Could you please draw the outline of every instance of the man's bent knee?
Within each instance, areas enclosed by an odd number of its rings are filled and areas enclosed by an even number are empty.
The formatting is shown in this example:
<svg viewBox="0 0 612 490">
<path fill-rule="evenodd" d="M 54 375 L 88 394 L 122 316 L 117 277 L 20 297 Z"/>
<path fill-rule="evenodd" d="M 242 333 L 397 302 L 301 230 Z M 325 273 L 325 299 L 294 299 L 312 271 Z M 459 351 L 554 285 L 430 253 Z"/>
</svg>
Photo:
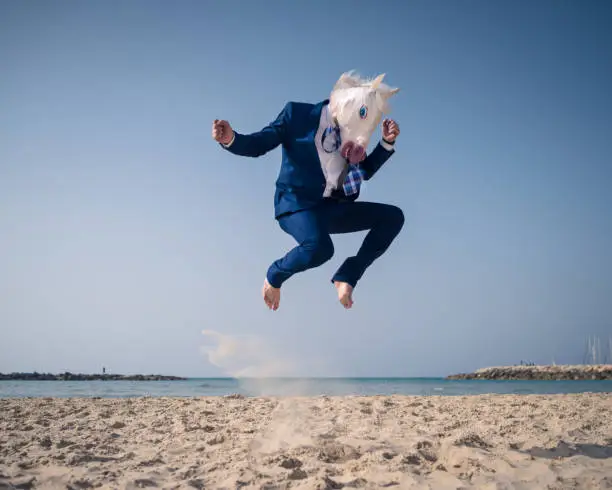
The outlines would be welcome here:
<svg viewBox="0 0 612 490">
<path fill-rule="evenodd" d="M 392 224 L 395 229 L 401 230 L 404 224 L 405 220 L 404 214 L 401 208 L 394 205 L 388 205 L 386 216 L 386 221 L 391 224 Z"/>
<path fill-rule="evenodd" d="M 334 248 L 332 240 L 329 236 L 322 236 L 315 239 L 306 241 L 302 245 L 303 249 L 308 255 L 309 260 L 308 260 L 310 267 L 315 267 L 321 265 L 331 259 L 334 253 Z"/>
</svg>

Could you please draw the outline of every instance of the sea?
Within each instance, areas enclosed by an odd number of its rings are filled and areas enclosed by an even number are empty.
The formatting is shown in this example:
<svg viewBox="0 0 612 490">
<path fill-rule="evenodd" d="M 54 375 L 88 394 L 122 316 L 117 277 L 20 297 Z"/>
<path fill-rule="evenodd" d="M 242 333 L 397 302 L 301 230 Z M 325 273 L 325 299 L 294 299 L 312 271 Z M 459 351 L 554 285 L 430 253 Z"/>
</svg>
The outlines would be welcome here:
<svg viewBox="0 0 612 490">
<path fill-rule="evenodd" d="M 434 396 L 454 396 L 492 394 L 557 394 L 580 393 L 612 393 L 612 380 L 574 381 L 462 380 L 449 380 L 442 378 L 273 378 L 253 379 L 217 378 L 192 378 L 187 380 L 167 381 L 27 381 L 0 380 L 0 398 L 53 397 L 65 398 L 76 397 L 124 398 L 131 397 L 214 397 L 239 394 L 247 397 L 274 396 L 409 395 Z"/>
</svg>

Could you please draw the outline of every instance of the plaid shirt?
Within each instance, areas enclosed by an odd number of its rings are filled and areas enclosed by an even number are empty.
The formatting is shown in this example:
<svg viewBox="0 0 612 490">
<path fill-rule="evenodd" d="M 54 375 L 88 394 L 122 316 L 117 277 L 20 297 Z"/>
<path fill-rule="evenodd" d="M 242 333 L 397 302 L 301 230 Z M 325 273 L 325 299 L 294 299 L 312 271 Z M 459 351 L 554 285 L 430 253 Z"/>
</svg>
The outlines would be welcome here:
<svg viewBox="0 0 612 490">
<path fill-rule="evenodd" d="M 348 196 L 357 193 L 364 178 L 364 174 L 363 170 L 359 168 L 359 164 L 349 164 L 349 171 L 345 179 L 343 186 L 344 193 Z"/>
</svg>

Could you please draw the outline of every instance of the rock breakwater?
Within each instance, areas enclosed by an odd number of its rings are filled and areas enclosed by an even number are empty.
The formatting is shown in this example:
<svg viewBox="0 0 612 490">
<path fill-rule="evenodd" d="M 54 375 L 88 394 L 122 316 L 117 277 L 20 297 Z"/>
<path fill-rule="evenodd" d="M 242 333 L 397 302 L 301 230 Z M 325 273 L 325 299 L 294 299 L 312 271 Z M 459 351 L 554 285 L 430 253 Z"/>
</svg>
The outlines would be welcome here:
<svg viewBox="0 0 612 490">
<path fill-rule="evenodd" d="M 472 379 L 495 380 L 612 380 L 612 365 L 608 364 L 606 365 L 552 365 L 510 366 L 490 367 L 479 369 L 472 373 L 463 373 L 450 375 L 445 379 Z"/>
<path fill-rule="evenodd" d="M 186 380 L 187 378 L 172 376 L 168 376 L 153 374 L 146 375 L 140 374 L 133 375 L 111 374 L 77 374 L 68 372 L 57 374 L 32 372 L 34 373 L 10 373 L 6 374 L 0 373 L 0 380 L 17 380 L 50 381 L 90 381 L 94 380 L 113 381 L 163 381 Z"/>
</svg>

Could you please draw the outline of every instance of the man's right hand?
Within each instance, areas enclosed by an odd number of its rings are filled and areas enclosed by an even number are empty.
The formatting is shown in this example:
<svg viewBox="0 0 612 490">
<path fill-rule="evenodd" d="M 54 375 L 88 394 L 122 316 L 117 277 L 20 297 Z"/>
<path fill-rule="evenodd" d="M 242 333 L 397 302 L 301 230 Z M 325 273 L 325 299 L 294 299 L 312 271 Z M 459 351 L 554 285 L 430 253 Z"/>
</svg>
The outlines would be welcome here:
<svg viewBox="0 0 612 490">
<path fill-rule="evenodd" d="M 229 144 L 232 140 L 234 135 L 234 131 L 228 121 L 215 119 L 212 126 L 212 135 L 213 139 L 222 144 L 225 145 Z"/>
</svg>

